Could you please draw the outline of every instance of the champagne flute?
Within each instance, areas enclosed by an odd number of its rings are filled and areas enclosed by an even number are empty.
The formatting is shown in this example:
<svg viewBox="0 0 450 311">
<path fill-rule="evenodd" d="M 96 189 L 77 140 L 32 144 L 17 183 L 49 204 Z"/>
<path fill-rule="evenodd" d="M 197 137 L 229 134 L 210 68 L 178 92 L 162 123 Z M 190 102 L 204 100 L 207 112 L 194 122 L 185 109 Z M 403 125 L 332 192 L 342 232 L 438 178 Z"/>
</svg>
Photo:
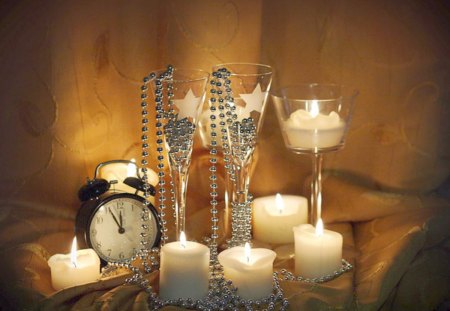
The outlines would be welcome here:
<svg viewBox="0 0 450 311">
<path fill-rule="evenodd" d="M 209 75 L 206 71 L 195 69 L 185 69 L 169 67 L 169 70 L 161 70 L 154 72 L 150 81 L 156 105 L 156 123 L 159 167 L 160 171 L 160 186 L 164 186 L 164 182 L 162 169 L 164 165 L 162 155 L 162 138 L 163 136 L 168 156 L 170 172 L 174 186 L 174 209 L 175 217 L 176 237 L 178 241 L 182 231 L 186 232 L 186 198 L 190 164 L 193 146 L 193 139 L 203 101 L 205 97 L 205 91 Z M 164 209 L 165 193 L 164 189 L 159 193 L 160 209 Z"/>
<path fill-rule="evenodd" d="M 231 201 L 232 211 L 232 224 L 231 239 L 228 244 L 232 246 L 243 245 L 251 240 L 251 196 L 248 191 L 250 182 L 250 169 L 252 165 L 253 155 L 256 146 L 258 134 L 261 128 L 266 103 L 272 80 L 272 68 L 268 65 L 249 63 L 226 63 L 213 66 L 213 74 L 211 96 L 212 119 L 217 121 L 220 126 L 218 142 L 220 144 L 219 148 L 222 152 L 227 174 L 226 196 Z"/>
</svg>

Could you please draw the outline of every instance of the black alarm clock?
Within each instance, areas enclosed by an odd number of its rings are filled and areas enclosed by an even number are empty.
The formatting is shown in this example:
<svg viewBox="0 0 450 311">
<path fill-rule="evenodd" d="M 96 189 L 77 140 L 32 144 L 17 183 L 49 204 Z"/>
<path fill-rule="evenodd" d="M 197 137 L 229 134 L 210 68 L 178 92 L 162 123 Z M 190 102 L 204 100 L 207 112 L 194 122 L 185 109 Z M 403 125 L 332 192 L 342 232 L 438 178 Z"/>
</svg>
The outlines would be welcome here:
<svg viewBox="0 0 450 311">
<path fill-rule="evenodd" d="M 139 170 L 134 162 L 123 160 L 114 160 L 98 164 L 93 180 L 88 180 L 86 184 L 80 188 L 78 195 L 82 203 L 76 217 L 76 235 L 81 247 L 86 247 L 94 249 L 101 259 L 103 265 L 109 262 L 125 262 L 131 259 L 141 247 L 141 233 L 145 232 L 146 246 L 151 247 L 159 246 L 161 234 L 157 211 L 151 203 L 145 204 L 145 199 L 137 193 L 144 190 L 144 183 L 140 177 Z M 101 168 L 114 163 L 132 164 L 136 167 L 136 177 L 128 177 L 121 181 L 97 178 Z M 119 182 L 127 185 L 126 189 L 133 189 L 134 193 L 115 189 L 115 185 Z M 142 212 L 148 208 L 148 220 L 142 222 Z M 155 192 L 153 185 L 149 185 L 150 189 L 149 193 L 154 196 Z"/>
</svg>

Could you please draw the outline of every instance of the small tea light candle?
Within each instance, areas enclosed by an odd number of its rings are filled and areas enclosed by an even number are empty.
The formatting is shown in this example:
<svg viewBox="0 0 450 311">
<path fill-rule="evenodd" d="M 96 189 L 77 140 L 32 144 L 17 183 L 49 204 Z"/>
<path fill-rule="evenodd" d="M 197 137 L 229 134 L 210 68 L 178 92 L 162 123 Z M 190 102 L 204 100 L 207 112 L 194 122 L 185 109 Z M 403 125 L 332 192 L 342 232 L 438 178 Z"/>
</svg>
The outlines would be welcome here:
<svg viewBox="0 0 450 311">
<path fill-rule="evenodd" d="M 253 232 L 254 238 L 259 241 L 276 244 L 285 244 L 294 242 L 294 236 L 292 228 L 300 224 L 307 223 L 308 207 L 308 202 L 306 198 L 300 196 L 288 195 L 281 195 L 278 193 L 274 196 L 268 196 L 255 199 L 253 205 L 253 222 L 254 220 Z"/>
<path fill-rule="evenodd" d="M 264 298 L 271 294 L 273 289 L 273 264 L 276 254 L 272 250 L 260 248 L 255 249 L 251 249 L 247 242 L 245 247 L 235 247 L 225 250 L 218 255 L 218 259 L 224 270 L 224 274 L 225 278 L 231 280 L 237 289 L 237 294 L 246 300 Z"/>
<path fill-rule="evenodd" d="M 323 229 L 323 223 L 320 218 L 315 228 L 309 224 L 303 224 L 294 228 L 295 240 L 295 268 L 296 274 L 306 278 L 315 278 L 327 275 L 339 270 L 342 264 L 342 251 L 343 239 L 341 234 L 333 231 Z"/>
<path fill-rule="evenodd" d="M 92 249 L 77 250 L 76 244 L 77 246 L 76 238 L 74 238 L 70 254 L 56 254 L 50 257 L 48 261 L 51 271 L 51 279 L 52 285 L 55 290 L 58 290 L 95 281 L 100 278 L 100 260 L 96 252 Z"/>
<path fill-rule="evenodd" d="M 345 123 L 336 112 L 330 112 L 328 115 L 320 113 L 317 100 L 311 100 L 309 110 L 300 109 L 293 112 L 285 123 L 284 130 L 287 136 L 290 146 L 294 148 L 314 149 L 317 148 L 327 148 L 339 145 L 344 135 Z"/>
<path fill-rule="evenodd" d="M 185 299 L 189 298 L 196 299 L 201 299 L 207 295 L 209 287 L 209 267 L 210 251 L 208 247 L 199 243 L 187 241 L 184 232 L 181 232 L 179 241 L 166 244 L 161 248 L 160 263 L 160 297 L 167 300 L 180 298 Z"/>
</svg>

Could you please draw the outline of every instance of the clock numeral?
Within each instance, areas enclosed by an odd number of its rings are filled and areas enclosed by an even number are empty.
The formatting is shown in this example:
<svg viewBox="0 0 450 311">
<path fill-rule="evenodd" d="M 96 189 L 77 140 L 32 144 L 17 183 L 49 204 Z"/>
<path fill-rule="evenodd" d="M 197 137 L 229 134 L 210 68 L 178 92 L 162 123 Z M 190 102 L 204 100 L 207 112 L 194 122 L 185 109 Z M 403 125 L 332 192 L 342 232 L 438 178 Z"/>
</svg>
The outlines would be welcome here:
<svg viewBox="0 0 450 311">
<path fill-rule="evenodd" d="M 92 229 L 91 232 L 91 236 L 96 236 L 97 234 L 97 230 L 96 229 Z"/>
<path fill-rule="evenodd" d="M 112 256 L 111 255 L 112 249 L 108 249 L 106 250 L 108 253 L 108 257 Z"/>
<path fill-rule="evenodd" d="M 137 249 L 135 248 L 133 248 L 132 252 L 132 256 L 135 256 L 137 253 Z"/>
<path fill-rule="evenodd" d="M 100 249 L 102 245 L 99 241 L 98 243 L 97 241 L 96 246 L 99 250 Z"/>
<path fill-rule="evenodd" d="M 96 219 L 96 223 L 98 224 L 102 224 L 103 222 L 103 217 L 99 216 L 97 216 Z"/>
<path fill-rule="evenodd" d="M 125 257 L 123 252 L 120 252 L 118 256 L 119 256 L 120 259 L 124 259 Z"/>
</svg>

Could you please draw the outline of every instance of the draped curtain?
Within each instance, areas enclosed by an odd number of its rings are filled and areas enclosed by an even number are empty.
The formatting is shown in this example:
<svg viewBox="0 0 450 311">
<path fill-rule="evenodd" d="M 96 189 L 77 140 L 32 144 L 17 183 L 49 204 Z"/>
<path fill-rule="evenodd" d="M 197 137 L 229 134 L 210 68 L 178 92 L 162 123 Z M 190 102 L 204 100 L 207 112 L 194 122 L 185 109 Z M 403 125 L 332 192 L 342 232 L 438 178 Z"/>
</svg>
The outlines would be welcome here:
<svg viewBox="0 0 450 311">
<path fill-rule="evenodd" d="M 2 78 L 0 95 L 1 103 L 1 198 L 11 200 L 26 200 L 52 204 L 57 208 L 77 210 L 76 192 L 98 163 L 112 159 L 140 158 L 140 140 L 139 88 L 141 79 L 152 70 L 170 64 L 181 67 L 194 67 L 210 70 L 212 65 L 225 62 L 262 62 L 272 65 L 275 71 L 273 88 L 301 82 L 335 82 L 353 85 L 361 91 L 347 144 L 343 151 L 326 157 L 327 167 L 348 172 L 385 189 L 425 193 L 435 190 L 447 179 L 449 171 L 449 37 L 448 6 L 438 1 L 410 1 L 399 3 L 388 1 L 212 1 L 202 0 L 136 1 L 5 1 L 3 5 L 0 49 Z M 257 194 L 269 193 L 274 186 L 282 192 L 302 193 L 301 184 L 310 170 L 309 158 L 292 155 L 284 148 L 273 109 L 269 101 L 258 153 L 258 165 L 254 173 L 252 191 Z"/>
</svg>

